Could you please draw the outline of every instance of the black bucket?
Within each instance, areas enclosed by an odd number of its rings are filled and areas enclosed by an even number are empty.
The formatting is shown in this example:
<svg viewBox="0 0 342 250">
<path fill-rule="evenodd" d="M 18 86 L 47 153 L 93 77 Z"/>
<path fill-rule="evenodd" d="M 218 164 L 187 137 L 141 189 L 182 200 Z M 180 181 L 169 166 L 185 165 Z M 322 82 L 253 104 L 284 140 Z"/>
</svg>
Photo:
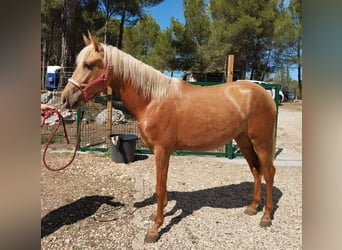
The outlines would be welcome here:
<svg viewBox="0 0 342 250">
<path fill-rule="evenodd" d="M 138 138 L 136 135 L 132 134 L 113 134 L 109 136 L 111 137 L 110 138 L 111 156 L 113 161 L 117 163 L 126 163 L 133 162 L 135 158 L 136 142 Z"/>
</svg>

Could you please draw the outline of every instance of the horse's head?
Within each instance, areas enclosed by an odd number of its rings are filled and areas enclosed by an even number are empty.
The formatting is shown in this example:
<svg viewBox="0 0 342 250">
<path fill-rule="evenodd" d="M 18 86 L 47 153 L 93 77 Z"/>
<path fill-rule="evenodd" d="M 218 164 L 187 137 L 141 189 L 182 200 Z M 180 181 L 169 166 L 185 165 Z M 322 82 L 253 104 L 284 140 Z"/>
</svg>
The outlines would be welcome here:
<svg viewBox="0 0 342 250">
<path fill-rule="evenodd" d="M 72 109 L 77 108 L 81 102 L 87 102 L 93 97 L 97 94 L 104 90 L 107 86 L 108 66 L 105 59 L 106 58 L 104 45 L 97 42 L 89 32 L 89 39 L 83 34 L 83 38 L 86 45 L 81 51 L 77 57 L 75 70 L 72 75 L 62 93 L 62 101 L 65 108 Z"/>
</svg>

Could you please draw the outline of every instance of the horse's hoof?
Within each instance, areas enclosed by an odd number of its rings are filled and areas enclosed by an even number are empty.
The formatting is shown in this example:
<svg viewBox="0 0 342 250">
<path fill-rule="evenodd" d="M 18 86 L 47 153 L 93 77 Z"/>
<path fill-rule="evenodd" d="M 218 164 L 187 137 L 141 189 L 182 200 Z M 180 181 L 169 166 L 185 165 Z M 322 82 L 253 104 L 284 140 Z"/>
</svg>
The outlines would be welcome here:
<svg viewBox="0 0 342 250">
<path fill-rule="evenodd" d="M 149 231 L 146 235 L 144 241 L 144 243 L 154 243 L 158 241 L 159 237 L 159 236 L 158 232 L 151 232 Z"/>
<path fill-rule="evenodd" d="M 272 225 L 272 223 L 271 219 L 262 218 L 259 225 L 262 227 L 268 227 Z"/>
<path fill-rule="evenodd" d="M 255 208 L 247 207 L 244 212 L 245 214 L 249 215 L 253 215 L 257 214 L 257 210 Z"/>
</svg>

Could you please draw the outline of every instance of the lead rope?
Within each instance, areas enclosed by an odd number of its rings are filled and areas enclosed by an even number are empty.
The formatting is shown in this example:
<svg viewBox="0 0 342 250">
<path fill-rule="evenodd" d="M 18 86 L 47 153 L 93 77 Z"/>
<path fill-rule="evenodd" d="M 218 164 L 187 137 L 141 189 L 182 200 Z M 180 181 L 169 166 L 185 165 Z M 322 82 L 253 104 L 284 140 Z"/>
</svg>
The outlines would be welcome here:
<svg viewBox="0 0 342 250">
<path fill-rule="evenodd" d="M 49 166 L 46 162 L 46 153 L 49 146 L 53 138 L 58 130 L 61 123 L 63 124 L 64 132 L 67 144 L 69 144 L 69 138 L 68 138 L 66 129 L 63 116 L 61 114 L 57 109 L 49 109 L 41 112 L 41 117 L 43 117 L 42 121 L 41 122 L 41 128 L 45 123 L 45 121 L 49 114 L 54 113 L 59 117 L 59 119 L 54 131 L 53 132 L 50 136 L 46 145 L 42 156 L 42 160 L 46 168 L 51 171 L 60 171 L 64 169 L 70 165 L 73 161 L 75 159 L 76 153 L 80 139 L 81 131 L 81 127 L 84 111 L 83 109 L 81 112 L 81 116 L 77 134 L 77 137 L 74 149 L 72 158 L 71 159 L 67 164 L 60 167 L 53 167 Z"/>
</svg>

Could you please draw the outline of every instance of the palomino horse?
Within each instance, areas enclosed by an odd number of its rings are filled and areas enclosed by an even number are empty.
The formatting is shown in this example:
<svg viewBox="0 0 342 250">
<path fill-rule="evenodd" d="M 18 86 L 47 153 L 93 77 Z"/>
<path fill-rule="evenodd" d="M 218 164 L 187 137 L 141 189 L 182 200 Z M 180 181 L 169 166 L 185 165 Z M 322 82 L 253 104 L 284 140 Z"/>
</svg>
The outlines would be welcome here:
<svg viewBox="0 0 342 250">
<path fill-rule="evenodd" d="M 114 47 L 97 42 L 89 33 L 89 39 L 83 35 L 84 40 L 87 46 L 83 48 L 77 57 L 77 65 L 62 94 L 63 103 L 65 108 L 75 108 L 82 102 L 86 102 L 109 85 L 137 120 L 143 143 L 154 152 L 156 165 L 156 188 L 157 210 L 154 216 L 154 224 L 148 231 L 145 238 L 145 242 L 156 242 L 159 237 L 158 229 L 163 224 L 164 218 L 163 211 L 168 202 L 167 191 L 167 178 L 170 155 L 175 149 L 199 151 L 214 149 L 234 139 L 248 163 L 254 178 L 254 184 L 253 199 L 244 212 L 249 215 L 257 214 L 257 207 L 261 199 L 261 179 L 263 175 L 266 183 L 266 199 L 264 213 L 261 219 L 260 226 L 265 227 L 271 225 L 272 199 L 272 192 L 275 170 L 273 163 L 275 143 L 275 123 L 276 111 L 275 102 L 265 89 L 256 84 L 242 81 L 238 83 L 223 84 L 207 87 L 195 86 L 181 80 L 169 77 Z"/>
</svg>

